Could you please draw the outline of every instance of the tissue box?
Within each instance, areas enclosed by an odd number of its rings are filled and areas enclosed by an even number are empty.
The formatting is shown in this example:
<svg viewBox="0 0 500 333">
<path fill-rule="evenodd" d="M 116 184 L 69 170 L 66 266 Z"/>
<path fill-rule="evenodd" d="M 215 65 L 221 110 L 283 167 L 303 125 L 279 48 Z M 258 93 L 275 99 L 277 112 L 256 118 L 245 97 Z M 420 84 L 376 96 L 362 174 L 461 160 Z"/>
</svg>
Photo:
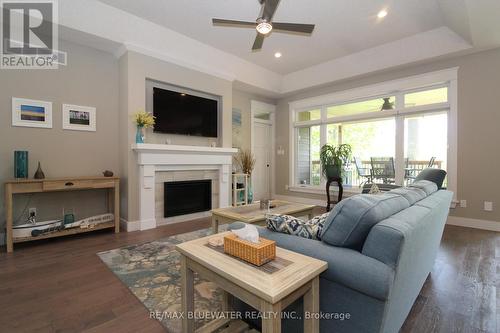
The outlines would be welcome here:
<svg viewBox="0 0 500 333">
<path fill-rule="evenodd" d="M 257 266 L 261 266 L 266 263 L 272 260 L 276 257 L 276 245 L 275 241 L 262 238 L 259 239 L 260 243 L 256 244 L 239 238 L 233 234 L 224 235 L 224 252 L 228 254 L 241 259 Z"/>
</svg>

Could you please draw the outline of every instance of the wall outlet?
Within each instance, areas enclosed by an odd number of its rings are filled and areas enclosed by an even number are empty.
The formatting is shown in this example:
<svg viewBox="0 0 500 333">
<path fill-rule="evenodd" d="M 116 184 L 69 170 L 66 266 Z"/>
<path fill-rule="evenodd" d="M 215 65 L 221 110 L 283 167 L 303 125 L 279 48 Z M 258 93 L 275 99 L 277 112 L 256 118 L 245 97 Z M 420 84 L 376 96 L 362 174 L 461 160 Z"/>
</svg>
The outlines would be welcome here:
<svg viewBox="0 0 500 333">
<path fill-rule="evenodd" d="M 485 201 L 484 204 L 484 210 L 487 211 L 493 211 L 493 202 Z"/>
<path fill-rule="evenodd" d="M 29 208 L 29 217 L 36 217 L 37 213 L 37 209 L 35 208 Z"/>
<path fill-rule="evenodd" d="M 462 208 L 466 208 L 467 206 L 467 201 L 465 200 L 460 200 L 460 207 Z"/>
</svg>

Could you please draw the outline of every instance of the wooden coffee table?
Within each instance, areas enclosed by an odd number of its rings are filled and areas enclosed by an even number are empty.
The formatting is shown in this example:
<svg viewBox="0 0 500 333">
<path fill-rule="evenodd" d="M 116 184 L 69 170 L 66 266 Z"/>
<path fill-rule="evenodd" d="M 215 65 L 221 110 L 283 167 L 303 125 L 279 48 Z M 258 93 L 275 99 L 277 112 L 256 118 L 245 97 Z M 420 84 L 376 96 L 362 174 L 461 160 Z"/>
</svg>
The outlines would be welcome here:
<svg viewBox="0 0 500 333">
<path fill-rule="evenodd" d="M 307 215 L 310 220 L 313 216 L 313 210 L 315 206 L 278 200 L 273 200 L 272 203 L 276 207 L 269 210 L 265 209 L 260 209 L 260 203 L 251 204 L 243 206 L 222 208 L 215 209 L 211 211 L 212 215 L 212 224 L 213 232 L 217 234 L 219 224 L 231 223 L 237 221 L 246 222 L 244 223 L 260 224 L 265 222 L 265 213 L 290 215 L 298 217 Z"/>
<path fill-rule="evenodd" d="M 304 312 L 313 313 L 319 313 L 319 274 L 327 269 L 328 264 L 323 261 L 277 247 L 275 261 L 281 263 L 277 270 L 268 271 L 230 256 L 207 245 L 213 235 L 176 245 L 176 249 L 181 253 L 181 270 L 183 325 L 183 333 L 189 333 L 194 332 L 194 320 L 188 318 L 188 313 L 194 313 L 194 271 L 202 278 L 216 283 L 224 292 L 224 298 L 223 311 L 231 311 L 231 297 L 236 297 L 263 313 L 262 326 L 262 333 L 274 333 L 281 332 L 281 311 L 300 297 L 304 297 Z M 205 332 L 214 331 L 231 323 L 230 315 L 214 320 L 196 331 Z M 304 319 L 304 329 L 306 333 L 319 332 L 319 319 Z"/>
</svg>

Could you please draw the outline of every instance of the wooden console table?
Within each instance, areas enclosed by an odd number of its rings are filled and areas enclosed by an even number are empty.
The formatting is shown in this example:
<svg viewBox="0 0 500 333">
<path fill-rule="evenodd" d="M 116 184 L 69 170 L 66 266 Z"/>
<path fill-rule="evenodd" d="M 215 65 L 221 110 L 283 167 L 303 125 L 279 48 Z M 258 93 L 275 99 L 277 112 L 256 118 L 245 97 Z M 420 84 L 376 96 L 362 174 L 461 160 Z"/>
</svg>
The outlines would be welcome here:
<svg viewBox="0 0 500 333">
<path fill-rule="evenodd" d="M 13 252 L 13 243 L 36 240 L 86 232 L 108 228 L 114 228 L 117 234 L 119 231 L 120 215 L 119 208 L 119 184 L 120 180 L 119 177 L 79 177 L 75 178 L 34 179 L 18 179 L 5 182 L 5 200 L 6 222 L 6 234 L 7 252 Z M 83 229 L 77 228 L 58 231 L 53 232 L 33 238 L 17 240 L 13 238 L 13 194 L 26 194 L 48 192 L 75 191 L 76 190 L 90 190 L 92 189 L 108 189 L 108 206 L 111 211 L 113 206 L 114 222 L 104 223 L 91 229 Z"/>
</svg>

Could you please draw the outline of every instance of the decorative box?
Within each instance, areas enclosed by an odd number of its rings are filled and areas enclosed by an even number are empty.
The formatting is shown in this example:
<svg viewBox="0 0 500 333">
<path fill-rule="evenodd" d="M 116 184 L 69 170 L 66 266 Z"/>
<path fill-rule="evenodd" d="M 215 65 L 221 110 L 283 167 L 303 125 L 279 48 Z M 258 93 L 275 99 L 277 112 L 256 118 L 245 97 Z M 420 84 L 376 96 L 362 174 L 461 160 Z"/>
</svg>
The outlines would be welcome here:
<svg viewBox="0 0 500 333">
<path fill-rule="evenodd" d="M 261 237 L 258 244 L 253 243 L 239 238 L 233 234 L 228 235 L 224 236 L 224 252 L 228 254 L 241 259 L 257 266 L 261 266 L 266 263 L 276 258 L 276 245 L 275 241 L 269 240 Z"/>
</svg>

